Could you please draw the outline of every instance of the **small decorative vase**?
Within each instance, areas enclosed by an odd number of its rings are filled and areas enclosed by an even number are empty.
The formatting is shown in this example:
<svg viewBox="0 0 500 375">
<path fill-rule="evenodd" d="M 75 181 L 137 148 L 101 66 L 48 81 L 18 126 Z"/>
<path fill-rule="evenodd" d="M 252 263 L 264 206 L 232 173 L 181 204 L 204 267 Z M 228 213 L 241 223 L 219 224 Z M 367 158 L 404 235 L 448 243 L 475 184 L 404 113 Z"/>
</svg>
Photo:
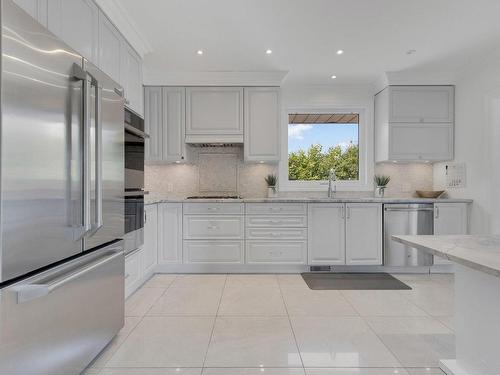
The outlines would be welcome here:
<svg viewBox="0 0 500 375">
<path fill-rule="evenodd" d="M 268 198 L 275 198 L 277 195 L 277 191 L 276 186 L 268 186 L 268 188 L 267 192 Z"/>
<path fill-rule="evenodd" d="M 374 196 L 377 198 L 383 198 L 384 196 L 386 186 L 377 186 L 375 189 Z"/>
</svg>

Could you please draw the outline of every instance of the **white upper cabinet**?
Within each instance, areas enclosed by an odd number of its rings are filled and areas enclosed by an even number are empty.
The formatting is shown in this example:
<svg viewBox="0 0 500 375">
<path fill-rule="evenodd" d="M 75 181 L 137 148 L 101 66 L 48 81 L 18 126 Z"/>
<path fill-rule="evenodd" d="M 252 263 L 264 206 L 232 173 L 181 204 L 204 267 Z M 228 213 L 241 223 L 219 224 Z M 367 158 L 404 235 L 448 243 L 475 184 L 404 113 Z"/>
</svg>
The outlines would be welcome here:
<svg viewBox="0 0 500 375">
<path fill-rule="evenodd" d="M 346 265 L 382 265 L 382 205 L 378 203 L 355 203 L 346 205 Z"/>
<path fill-rule="evenodd" d="M 308 265 L 341 265 L 345 264 L 345 208 L 344 204 L 326 203 L 316 203 L 308 205 Z"/>
<path fill-rule="evenodd" d="M 102 12 L 99 12 L 99 68 L 117 82 L 120 82 L 120 53 L 122 40 L 122 36 L 116 28 Z"/>
<path fill-rule="evenodd" d="M 451 235 L 468 234 L 468 205 L 465 203 L 434 203 L 434 235 Z M 439 265 L 452 264 L 452 262 L 442 258 L 434 256 L 434 264 Z"/>
<path fill-rule="evenodd" d="M 142 67 L 141 58 L 129 44 L 124 40 L 122 40 L 120 52 L 120 57 L 121 61 L 120 66 L 120 82 L 124 89 L 124 93 L 126 101 L 126 106 L 138 114 L 142 116 L 144 112 L 143 105 Z"/>
<path fill-rule="evenodd" d="M 15 3 L 28 13 L 41 24 L 47 28 L 47 0 L 14 0 Z"/>
<path fill-rule="evenodd" d="M 410 123 L 450 123 L 454 121 L 454 86 L 391 86 L 388 88 L 389 94 L 389 122 Z"/>
<path fill-rule="evenodd" d="M 184 140 L 185 124 L 185 88 L 181 87 L 145 87 L 145 125 L 146 133 L 151 136 L 146 141 L 146 153 L 145 157 L 146 161 L 161 162 L 177 162 L 186 160 L 186 149 Z"/>
<path fill-rule="evenodd" d="M 244 157 L 246 161 L 278 161 L 280 157 L 279 152 L 280 107 L 280 92 L 279 88 L 244 88 Z"/>
<path fill-rule="evenodd" d="M 51 31 L 84 57 L 95 64 L 98 65 L 98 48 L 99 14 L 99 10 L 96 4 L 90 0 L 48 0 L 48 20 L 47 25 L 49 30 Z"/>
<path fill-rule="evenodd" d="M 163 135 L 163 112 L 162 87 L 145 87 L 145 131 L 149 136 L 145 141 L 145 161 L 161 161 L 163 158 L 163 147 L 162 143 Z"/>
<path fill-rule="evenodd" d="M 188 87 L 186 90 L 186 142 L 191 143 L 220 142 L 243 143 L 243 88 L 235 87 Z"/>
<path fill-rule="evenodd" d="M 392 161 L 442 161 L 454 159 L 454 86 L 389 86 L 375 96 L 375 162 Z"/>
<path fill-rule="evenodd" d="M 162 90 L 163 122 L 163 135 L 162 139 L 163 151 L 163 160 L 169 162 L 184 161 L 186 152 L 185 141 L 185 88 L 181 87 L 164 87 Z"/>
</svg>

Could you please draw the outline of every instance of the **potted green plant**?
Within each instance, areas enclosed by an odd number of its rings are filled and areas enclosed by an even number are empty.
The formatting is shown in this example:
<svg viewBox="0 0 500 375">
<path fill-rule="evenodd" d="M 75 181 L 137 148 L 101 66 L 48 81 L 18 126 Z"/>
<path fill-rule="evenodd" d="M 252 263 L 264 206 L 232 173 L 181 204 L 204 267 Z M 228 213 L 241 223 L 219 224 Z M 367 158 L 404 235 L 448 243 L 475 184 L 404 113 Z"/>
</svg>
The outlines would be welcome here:
<svg viewBox="0 0 500 375">
<path fill-rule="evenodd" d="M 268 188 L 268 198 L 272 198 L 276 197 L 277 193 L 277 187 L 276 189 L 277 181 L 277 176 L 274 174 L 270 174 L 265 177 L 265 178 Z"/>
<path fill-rule="evenodd" d="M 378 198 L 383 198 L 384 196 L 385 190 L 387 186 L 390 181 L 390 176 L 382 175 L 375 175 L 374 177 L 374 181 L 376 186 L 374 195 Z"/>
</svg>

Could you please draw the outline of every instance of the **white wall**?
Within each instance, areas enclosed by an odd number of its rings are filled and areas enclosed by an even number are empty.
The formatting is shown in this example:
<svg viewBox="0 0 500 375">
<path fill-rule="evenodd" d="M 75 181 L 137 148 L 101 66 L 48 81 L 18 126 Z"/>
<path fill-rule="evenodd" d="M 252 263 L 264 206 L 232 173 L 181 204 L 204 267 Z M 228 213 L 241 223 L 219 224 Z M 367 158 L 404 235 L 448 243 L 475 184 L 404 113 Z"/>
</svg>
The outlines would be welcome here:
<svg viewBox="0 0 500 375">
<path fill-rule="evenodd" d="M 460 74 L 456 84 L 455 113 L 455 161 L 466 163 L 467 171 L 467 178 L 466 187 L 462 189 L 448 189 L 448 196 L 456 198 L 473 198 L 474 202 L 471 213 L 471 233 L 489 233 L 500 234 L 500 86 L 500 53 L 496 51 L 487 56 L 482 55 L 481 60 L 472 64 Z M 442 189 L 445 185 L 445 162 L 434 165 L 434 189 Z"/>
</svg>

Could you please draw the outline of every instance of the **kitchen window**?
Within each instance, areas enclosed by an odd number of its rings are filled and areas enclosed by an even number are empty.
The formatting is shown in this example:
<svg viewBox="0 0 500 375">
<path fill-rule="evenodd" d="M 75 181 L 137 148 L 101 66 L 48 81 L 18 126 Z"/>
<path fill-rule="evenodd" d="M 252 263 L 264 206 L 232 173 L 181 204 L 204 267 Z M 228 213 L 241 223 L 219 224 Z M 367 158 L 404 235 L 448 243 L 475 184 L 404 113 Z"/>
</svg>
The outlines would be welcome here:
<svg viewBox="0 0 500 375">
<path fill-rule="evenodd" d="M 282 159 L 280 165 L 280 190 L 327 190 L 329 169 L 334 168 L 336 172 L 338 190 L 367 190 L 372 188 L 367 183 L 367 170 L 366 165 L 367 157 L 365 115 L 365 111 L 361 109 L 338 109 L 334 110 L 288 110 L 285 127 L 282 137 Z"/>
</svg>

